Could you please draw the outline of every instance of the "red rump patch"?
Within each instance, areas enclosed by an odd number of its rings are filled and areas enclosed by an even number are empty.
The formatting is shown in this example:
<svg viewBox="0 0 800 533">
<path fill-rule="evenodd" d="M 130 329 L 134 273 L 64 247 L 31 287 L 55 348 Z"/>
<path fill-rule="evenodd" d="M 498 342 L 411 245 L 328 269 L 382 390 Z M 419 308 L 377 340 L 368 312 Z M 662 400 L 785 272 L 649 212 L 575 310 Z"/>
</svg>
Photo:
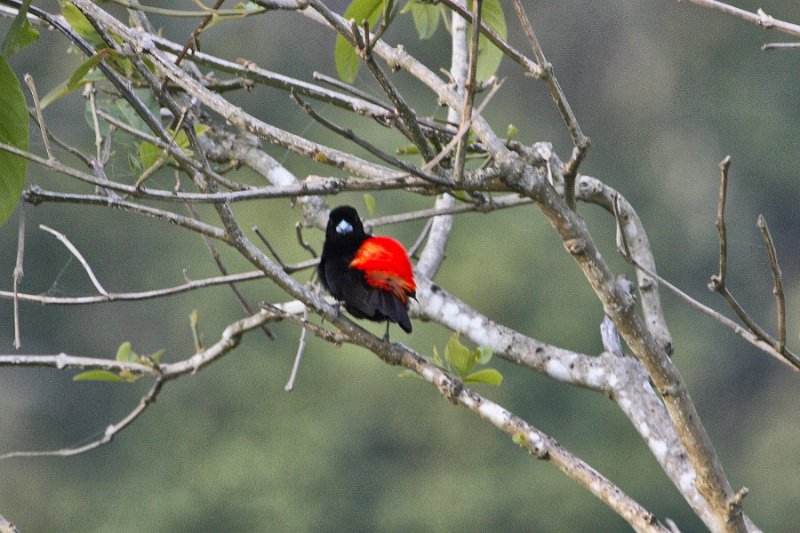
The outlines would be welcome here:
<svg viewBox="0 0 800 533">
<path fill-rule="evenodd" d="M 370 237 L 361 244 L 349 266 L 364 272 L 367 283 L 371 286 L 390 292 L 396 296 L 405 304 L 409 295 L 414 295 L 416 288 L 414 280 L 412 267 L 405 250 L 399 242 L 389 237 Z"/>
</svg>

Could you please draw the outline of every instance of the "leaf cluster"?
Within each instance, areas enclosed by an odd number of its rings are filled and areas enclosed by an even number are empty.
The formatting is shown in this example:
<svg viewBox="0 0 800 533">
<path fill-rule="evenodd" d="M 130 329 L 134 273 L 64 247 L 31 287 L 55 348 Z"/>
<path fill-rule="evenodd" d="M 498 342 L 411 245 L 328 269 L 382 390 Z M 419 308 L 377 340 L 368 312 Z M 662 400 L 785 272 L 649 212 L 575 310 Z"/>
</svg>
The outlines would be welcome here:
<svg viewBox="0 0 800 533">
<path fill-rule="evenodd" d="M 133 383 L 143 376 L 126 369 L 124 369 L 117 373 L 102 369 L 97 369 L 79 373 L 73 377 L 73 381 L 91 381 L 126 382 Z M 133 351 L 131 342 L 125 341 L 119 347 L 115 358 L 117 362 L 139 364 L 154 368 L 158 366 L 160 358 L 164 354 L 165 350 L 159 350 L 151 354 L 144 354 L 140 355 Z"/>
<path fill-rule="evenodd" d="M 458 377 L 464 384 L 473 384 L 480 383 L 498 386 L 502 383 L 503 376 L 496 368 L 483 368 L 474 370 L 477 365 L 485 366 L 491 361 L 493 353 L 490 347 L 478 347 L 472 350 L 460 342 L 459 332 L 454 332 L 445 346 L 443 355 L 440 355 L 435 345 L 432 351 L 431 362 L 443 370 Z M 415 376 L 409 371 L 404 371 L 400 377 Z"/>
</svg>

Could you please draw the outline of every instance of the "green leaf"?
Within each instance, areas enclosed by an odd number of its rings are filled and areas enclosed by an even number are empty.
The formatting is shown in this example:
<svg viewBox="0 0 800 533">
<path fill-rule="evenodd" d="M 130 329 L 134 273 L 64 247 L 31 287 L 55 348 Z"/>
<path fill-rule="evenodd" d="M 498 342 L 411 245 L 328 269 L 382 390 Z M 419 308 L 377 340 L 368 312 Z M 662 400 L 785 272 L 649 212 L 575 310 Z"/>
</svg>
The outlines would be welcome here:
<svg viewBox="0 0 800 533">
<path fill-rule="evenodd" d="M 338 75 L 344 81 L 348 83 L 354 82 L 356 78 L 360 64 L 360 60 L 354 49 L 346 39 L 340 35 L 336 38 L 335 49 L 335 63 Z M 371 29 L 383 11 L 384 5 L 384 0 L 353 0 L 345 12 L 343 17 L 347 20 L 353 19 L 360 27 L 363 20 L 367 20 Z"/>
<path fill-rule="evenodd" d="M 414 378 L 423 379 L 418 374 L 410 370 L 406 369 L 404 370 L 398 374 L 398 377 L 403 378 Z"/>
<path fill-rule="evenodd" d="M 464 383 L 483 383 L 497 386 L 501 384 L 503 377 L 500 372 L 493 368 L 488 368 L 475 371 L 464 378 Z"/>
<path fill-rule="evenodd" d="M 95 46 L 105 46 L 105 42 L 91 23 L 76 6 L 66 0 L 60 1 L 62 15 L 77 33 L 91 44 Z"/>
<path fill-rule="evenodd" d="M 139 356 L 134 352 L 133 352 L 131 343 L 128 341 L 124 341 L 119 347 L 116 356 L 116 360 L 120 362 L 124 362 L 135 363 L 139 362 Z"/>
<path fill-rule="evenodd" d="M 513 140 L 517 135 L 519 130 L 518 129 L 514 124 L 510 123 L 509 124 L 507 128 L 506 140 L 509 141 Z"/>
<path fill-rule="evenodd" d="M 478 61 L 476 75 L 477 79 L 481 81 L 485 81 L 497 72 L 503 56 L 503 53 L 482 34 L 479 39 L 478 52 Z M 484 0 L 482 4 L 481 20 L 504 40 L 507 36 L 507 30 L 505 18 L 502 6 L 499 0 Z M 471 9 L 473 1 L 469 0 L 467 6 Z"/>
<path fill-rule="evenodd" d="M 93 370 L 87 371 L 78 374 L 73 377 L 73 381 L 98 381 L 121 382 L 125 381 L 118 375 L 106 370 Z"/>
<path fill-rule="evenodd" d="M 396 150 L 397 155 L 419 155 L 419 148 L 414 145 L 409 145 L 407 146 L 401 147 Z"/>
<path fill-rule="evenodd" d="M 476 360 L 478 364 L 484 365 L 489 363 L 492 357 L 493 353 L 492 349 L 490 347 L 480 346 L 474 351 Z"/>
<path fill-rule="evenodd" d="M 375 216 L 377 206 L 375 198 L 371 194 L 367 193 L 364 196 L 364 202 L 366 206 L 369 216 Z"/>
<path fill-rule="evenodd" d="M 236 4 L 235 9 L 244 13 L 252 11 L 256 11 L 262 9 L 257 3 L 250 1 L 246 2 L 240 2 Z"/>
<path fill-rule="evenodd" d="M 433 350 L 432 361 L 433 359 L 435 365 L 442 368 L 443 362 L 438 352 L 437 348 L 433 345 Z"/>
<path fill-rule="evenodd" d="M 39 36 L 38 30 L 31 25 L 27 18 L 28 8 L 33 0 L 24 0 L 19 8 L 16 16 L 4 40 L 0 49 L 0 54 L 5 57 L 15 54 L 27 46 L 38 40 Z"/>
<path fill-rule="evenodd" d="M 512 435 L 512 441 L 516 444 L 522 447 L 526 447 L 527 445 L 527 439 L 524 433 L 517 432 Z"/>
<path fill-rule="evenodd" d="M 157 162 L 163 156 L 164 150 L 146 141 L 139 143 L 138 157 L 143 169 L 148 169 Z M 181 129 L 175 137 L 175 143 L 190 156 L 194 153 L 189 148 L 190 142 L 185 131 Z M 194 127 L 197 136 L 202 136 L 210 127 L 207 125 L 199 124 Z M 171 158 L 164 160 L 165 163 L 174 160 Z M 169 130 L 170 134 L 174 134 L 173 130 Z"/>
<path fill-rule="evenodd" d="M 95 78 L 86 78 L 90 71 L 99 63 L 111 53 L 111 49 L 103 49 L 92 56 L 81 64 L 73 73 L 68 80 L 53 89 L 41 99 L 40 104 L 43 110 L 52 103 L 85 84 L 91 81 L 95 81 Z"/>
<path fill-rule="evenodd" d="M 411 11 L 413 20 L 418 33 L 419 38 L 423 40 L 431 37 L 435 32 L 438 26 L 441 14 L 441 11 L 437 5 L 419 2 L 415 0 L 410 0 L 400 13 L 404 13 Z"/>
<path fill-rule="evenodd" d="M 176 144 L 180 147 L 185 151 L 189 151 L 190 142 L 186 133 L 185 130 L 181 129 L 176 136 L 175 139 Z M 203 124 L 195 124 L 194 129 L 195 135 L 199 137 L 205 134 L 210 128 L 210 126 Z M 169 133 L 173 133 L 171 129 Z"/>
<path fill-rule="evenodd" d="M 165 349 L 161 349 L 149 355 L 149 362 L 146 357 L 143 363 L 148 364 L 149 364 L 151 360 L 153 363 L 158 364 L 161 357 L 165 352 Z"/>
<path fill-rule="evenodd" d="M 453 333 L 450 338 L 445 348 L 445 359 L 449 361 L 458 374 L 463 377 L 471 371 L 476 362 L 475 358 L 470 350 L 460 342 L 458 333 Z"/>
<path fill-rule="evenodd" d="M 4 57 L 0 57 L 0 114 L 0 141 L 7 144 L 26 151 L 28 146 L 29 125 L 27 107 L 19 81 Z M 21 157 L 4 151 L 0 151 L 0 225 L 4 224 L 11 215 L 19 202 L 25 181 L 27 160 Z"/>
<path fill-rule="evenodd" d="M 138 155 L 138 159 L 143 169 L 148 169 L 154 165 L 158 161 L 164 151 L 153 144 L 144 140 L 139 146 Z"/>
<path fill-rule="evenodd" d="M 450 193 L 457 200 L 463 202 L 472 203 L 472 198 L 469 193 L 464 190 L 457 190 Z"/>
</svg>

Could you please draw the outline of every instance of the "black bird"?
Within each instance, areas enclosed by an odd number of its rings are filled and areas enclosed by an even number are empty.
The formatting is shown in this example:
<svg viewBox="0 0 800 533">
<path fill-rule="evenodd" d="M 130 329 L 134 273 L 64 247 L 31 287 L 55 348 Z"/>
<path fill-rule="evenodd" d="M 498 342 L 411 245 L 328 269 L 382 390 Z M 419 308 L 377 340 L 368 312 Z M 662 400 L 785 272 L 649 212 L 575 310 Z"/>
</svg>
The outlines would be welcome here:
<svg viewBox="0 0 800 533">
<path fill-rule="evenodd" d="M 411 264 L 407 252 L 399 242 L 389 237 L 374 237 L 367 234 L 356 210 L 350 206 L 339 206 L 330 212 L 323 249 L 318 268 L 319 277 L 323 285 L 337 301 L 343 302 L 346 310 L 355 317 L 378 321 L 387 321 L 387 338 L 389 323 L 396 322 L 407 334 L 413 330 L 407 311 L 408 298 L 415 298 L 416 287 Z"/>
</svg>

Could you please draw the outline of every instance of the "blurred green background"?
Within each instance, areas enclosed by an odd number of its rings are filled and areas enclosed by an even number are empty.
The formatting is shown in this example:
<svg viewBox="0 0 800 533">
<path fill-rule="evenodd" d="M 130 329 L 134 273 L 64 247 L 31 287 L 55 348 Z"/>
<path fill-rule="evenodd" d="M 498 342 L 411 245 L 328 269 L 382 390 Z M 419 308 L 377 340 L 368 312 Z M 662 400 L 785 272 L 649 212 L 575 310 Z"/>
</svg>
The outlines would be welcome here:
<svg viewBox="0 0 800 533">
<path fill-rule="evenodd" d="M 108 446 L 75 458 L 14 459 L 0 462 L 0 513 L 25 531 L 313 531 L 336 530 L 425 531 L 626 531 L 626 524 L 586 491 L 465 410 L 451 405 L 420 380 L 406 379 L 368 353 L 350 346 L 339 349 L 310 338 L 295 392 L 284 392 L 300 332 L 293 325 L 275 325 L 276 342 L 254 331 L 234 353 L 196 375 L 167 384 L 156 405 Z M 800 51 L 761 52 L 761 44 L 786 38 L 724 15 L 668 0 L 599 2 L 570 0 L 562 2 L 527 2 L 529 16 L 592 147 L 582 169 L 621 191 L 636 207 L 647 228 L 661 274 L 714 308 L 725 309 L 705 285 L 717 268 L 718 243 L 714 224 L 720 159 L 732 154 L 727 217 L 730 242 L 729 287 L 770 331 L 775 321 L 770 276 L 755 218 L 763 212 L 772 230 L 784 275 L 791 347 L 798 348 L 800 263 L 797 252 L 800 157 Z M 747 486 L 746 511 L 766 531 L 796 531 L 800 478 L 799 377 L 666 293 L 665 310 L 675 338 L 675 361 L 686 379 L 734 488 Z M 492 318 L 546 342 L 587 353 L 599 353 L 601 307 L 542 215 L 531 208 L 458 217 L 438 283 Z M 27 205 L 24 292 L 77 296 L 94 292 L 79 264 L 39 223 L 66 233 L 89 261 L 107 290 L 120 292 L 159 288 L 217 273 L 199 238 L 164 224 L 96 207 Z M 501 387 L 479 390 L 558 439 L 662 519 L 671 517 L 684 532 L 703 529 L 614 404 L 605 397 L 558 383 L 495 359 L 506 379 Z M 22 306 L 23 353 L 112 357 L 120 343 L 129 339 L 140 354 L 166 348 L 165 361 L 176 361 L 193 353 L 189 313 L 199 309 L 201 330 L 210 344 L 242 311 L 228 289 L 214 288 L 162 300 L 86 307 Z M 91 440 L 133 408 L 149 384 L 72 383 L 72 372 L 5 368 L 0 371 L 0 452 L 73 446 Z M 202 50 L 229 58 L 246 58 L 273 70 L 309 81 L 315 69 L 333 76 L 331 33 L 295 14 L 274 13 L 216 26 L 202 36 Z M 513 121 L 523 142 L 550 141 L 566 160 L 571 142 L 543 83 L 523 78 L 515 66 L 504 62 L 499 73 L 506 83 L 484 114 L 500 133 Z M 235 205 L 243 228 L 258 224 L 287 261 L 306 259 L 293 237 L 301 213 L 284 200 Z M 17 74 L 32 73 L 42 94 L 68 77 L 81 59 L 63 54 L 67 43 L 58 33 L 43 31 L 41 40 L 11 60 Z M 253 92 L 228 95 L 248 111 L 279 126 L 348 149 L 297 109 L 283 92 L 257 87 Z M 46 111 L 49 127 L 74 144 L 93 150 L 81 96 L 74 93 Z M 434 67 L 446 67 L 450 48 L 442 27 L 433 39 L 420 43 L 405 16 L 386 35 Z M 633 275 L 613 251 L 613 222 L 595 207 L 580 207 L 613 267 Z M 393 328 L 393 337 L 425 353 L 444 346 L 450 332 L 415 320 L 413 336 Z M 396 135 L 318 102 L 316 109 L 390 149 L 401 143 Z M 0 288 L 10 290 L 16 250 L 17 216 L 0 229 Z M 800 23 L 800 5 L 796 1 L 738 1 L 737 6 Z M 442 114 L 433 97 L 402 73 L 394 75 L 419 114 Z M 431 206 L 430 198 L 377 193 L 378 215 Z M 55 189 L 91 191 L 31 165 L 28 182 Z M 12 303 L 0 300 L 0 352 L 13 353 Z M 151 18 L 167 37 L 182 43 L 198 21 Z M 299 176 L 333 172 L 270 147 L 269 151 Z M 283 301 L 281 292 L 262 281 L 241 286 L 251 301 Z M 422 223 L 380 228 L 410 245 Z M 124 153 L 106 170 L 115 180 L 133 180 Z M 507 15 L 512 43 L 527 50 L 509 4 Z M 330 204 L 352 203 L 366 212 L 360 195 L 329 197 Z M 231 272 L 251 268 L 229 253 L 225 253 Z M 153 177 L 155 184 L 169 189 L 174 178 L 167 172 Z M 318 248 L 323 235 L 312 229 L 305 236 Z M 364 71 L 358 84 L 377 93 Z M 32 150 L 44 154 L 41 139 L 33 136 Z M 193 9 L 190 2 L 153 4 Z M 56 2 L 35 3 L 56 12 Z"/>
</svg>

